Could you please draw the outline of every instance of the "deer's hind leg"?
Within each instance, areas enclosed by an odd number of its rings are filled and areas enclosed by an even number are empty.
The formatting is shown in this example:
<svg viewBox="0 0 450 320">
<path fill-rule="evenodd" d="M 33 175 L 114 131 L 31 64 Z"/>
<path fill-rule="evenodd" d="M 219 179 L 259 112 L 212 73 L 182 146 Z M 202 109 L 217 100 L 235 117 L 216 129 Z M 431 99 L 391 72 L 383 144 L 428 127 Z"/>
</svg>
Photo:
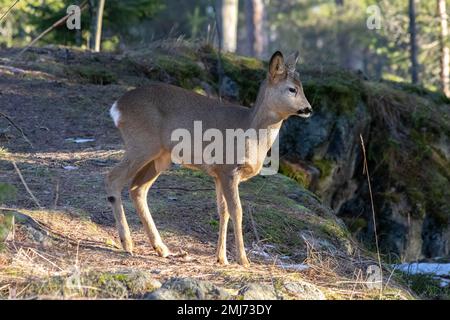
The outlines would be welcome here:
<svg viewBox="0 0 450 320">
<path fill-rule="evenodd" d="M 148 156 L 134 157 L 130 157 L 126 154 L 120 163 L 111 170 L 106 177 L 106 184 L 107 198 L 111 205 L 113 212 L 121 243 L 124 250 L 130 253 L 133 251 L 133 245 L 129 228 L 125 215 L 121 198 L 121 192 L 126 183 L 150 160 Z"/>
<path fill-rule="evenodd" d="M 141 169 L 137 173 L 133 179 L 130 188 L 130 195 L 133 201 L 134 205 L 143 225 L 145 231 L 149 239 L 152 246 L 160 257 L 166 257 L 171 253 L 167 247 L 163 242 L 157 229 L 149 209 L 147 201 L 147 196 L 149 189 L 156 180 L 161 172 L 167 168 L 170 164 L 170 154 L 164 154 L 147 164 Z"/>
</svg>

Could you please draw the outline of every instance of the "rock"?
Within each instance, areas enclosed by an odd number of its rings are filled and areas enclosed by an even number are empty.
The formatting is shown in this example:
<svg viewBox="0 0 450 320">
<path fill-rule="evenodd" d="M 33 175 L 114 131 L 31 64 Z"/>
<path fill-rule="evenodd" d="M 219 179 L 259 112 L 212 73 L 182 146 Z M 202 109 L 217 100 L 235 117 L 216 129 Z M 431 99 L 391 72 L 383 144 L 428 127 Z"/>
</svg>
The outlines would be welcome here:
<svg viewBox="0 0 450 320">
<path fill-rule="evenodd" d="M 366 176 L 363 172 L 363 158 L 360 135 L 363 137 L 371 180 L 371 187 L 374 192 L 373 202 L 376 209 L 380 247 L 384 253 L 394 254 L 407 261 L 439 256 L 447 256 L 450 252 L 450 204 L 447 200 L 450 196 L 449 181 L 450 145 L 448 121 L 448 108 L 441 110 L 439 118 L 426 111 L 428 107 L 438 108 L 440 102 L 427 94 L 414 93 L 401 86 L 390 88 L 382 84 L 363 81 L 350 72 L 332 80 L 335 74 L 325 81 L 315 79 L 304 82 L 305 94 L 312 104 L 314 111 L 313 116 L 306 120 L 292 117 L 286 121 L 280 131 L 280 154 L 284 155 L 280 168 L 282 173 L 296 180 L 320 197 L 325 205 L 331 207 L 346 223 L 356 238 L 368 243 L 373 243 L 373 230 L 372 211 Z M 394 116 L 395 110 L 411 113 L 410 117 Z M 410 119 L 420 118 L 420 125 Z M 389 98 L 384 98 L 388 91 Z"/>
<path fill-rule="evenodd" d="M 126 283 L 129 291 L 132 294 L 140 294 L 144 292 L 149 292 L 154 291 L 158 289 L 162 286 L 161 282 L 153 278 L 150 272 L 146 272 L 137 270 L 125 274 L 127 277 Z"/>
<path fill-rule="evenodd" d="M 186 299 L 178 292 L 172 290 L 161 288 L 157 290 L 144 297 L 144 299 L 151 300 L 181 300 Z"/>
<path fill-rule="evenodd" d="M 254 283 L 249 283 L 251 284 L 246 285 L 239 291 L 238 295 L 242 297 L 245 300 L 277 300 L 277 295 L 276 295 L 274 287 L 270 285 Z"/>
<path fill-rule="evenodd" d="M 221 88 L 222 94 L 225 97 L 230 98 L 228 99 L 238 100 L 239 98 L 239 87 L 237 83 L 227 76 L 224 76 L 222 80 Z"/>
<path fill-rule="evenodd" d="M 296 299 L 307 300 L 325 300 L 326 298 L 322 291 L 311 283 L 303 282 L 286 282 L 283 286 L 286 291 L 294 295 Z"/>
<path fill-rule="evenodd" d="M 151 300 L 169 300 L 174 299 L 178 300 L 182 299 L 191 300 L 222 300 L 229 299 L 230 295 L 223 289 L 207 281 L 198 280 L 190 278 L 173 278 L 163 283 L 161 288 L 147 295 L 145 298 Z"/>
</svg>

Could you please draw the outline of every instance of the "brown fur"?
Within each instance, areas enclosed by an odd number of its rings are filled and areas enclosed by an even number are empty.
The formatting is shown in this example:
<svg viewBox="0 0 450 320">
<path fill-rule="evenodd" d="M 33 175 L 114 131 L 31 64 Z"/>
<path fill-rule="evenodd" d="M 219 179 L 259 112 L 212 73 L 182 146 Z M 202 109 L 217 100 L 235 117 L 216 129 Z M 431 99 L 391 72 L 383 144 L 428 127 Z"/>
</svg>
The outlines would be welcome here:
<svg viewBox="0 0 450 320">
<path fill-rule="evenodd" d="M 299 79 L 294 75 L 298 54 L 290 55 L 285 62 L 281 52 L 276 52 L 271 59 L 267 78 L 261 86 L 255 106 L 251 109 L 242 106 L 223 103 L 171 85 L 159 83 L 136 89 L 126 93 L 118 100 L 117 105 L 120 115 L 118 126 L 125 144 L 126 153 L 122 161 L 110 171 L 106 179 L 106 186 L 122 244 L 126 251 L 132 252 L 133 246 L 120 195 L 122 188 L 131 180 L 130 194 L 137 212 L 153 247 L 160 256 L 166 257 L 170 252 L 161 239 L 147 205 L 147 192 L 161 172 L 167 169 L 171 162 L 171 151 L 175 143 L 169 139 L 173 130 L 183 128 L 193 132 L 193 121 L 202 120 L 203 131 L 214 127 L 224 133 L 226 129 L 271 129 L 277 132 L 286 118 L 301 111 L 304 116 L 309 116 L 311 108 L 303 93 Z M 262 147 L 256 157 L 257 163 L 197 165 L 190 164 L 189 167 L 203 170 L 215 179 L 218 212 L 220 217 L 220 226 L 217 253 L 217 261 L 222 264 L 227 264 L 226 249 L 226 233 L 229 217 L 233 220 L 237 254 L 237 261 L 244 266 L 249 264 L 245 251 L 242 230 L 242 211 L 238 188 L 239 183 L 252 177 L 260 172 L 264 159 L 274 140 L 275 136 L 258 142 Z M 287 90 L 294 87 L 297 91 L 295 95 Z"/>
</svg>

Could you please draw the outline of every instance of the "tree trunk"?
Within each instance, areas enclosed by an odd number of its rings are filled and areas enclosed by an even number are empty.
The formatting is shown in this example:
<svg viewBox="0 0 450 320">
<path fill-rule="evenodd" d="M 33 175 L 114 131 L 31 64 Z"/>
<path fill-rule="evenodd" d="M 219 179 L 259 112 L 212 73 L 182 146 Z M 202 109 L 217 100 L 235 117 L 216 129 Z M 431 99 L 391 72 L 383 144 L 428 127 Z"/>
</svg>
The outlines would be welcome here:
<svg viewBox="0 0 450 320">
<path fill-rule="evenodd" d="M 88 42 L 88 48 L 92 50 L 94 48 L 95 44 L 95 32 L 97 23 L 96 22 L 97 15 L 96 14 L 96 1 L 94 0 L 88 0 L 89 6 L 88 10 L 89 10 L 90 23 L 89 27 Z"/>
<path fill-rule="evenodd" d="M 440 73 L 441 87 L 446 96 L 450 98 L 450 78 L 449 80 L 450 72 L 450 50 L 448 46 L 448 24 L 447 20 L 448 18 L 446 10 L 446 0 L 438 0 L 438 10 L 441 30 L 440 31 L 440 41 L 441 51 L 440 64 L 441 68 Z"/>
<path fill-rule="evenodd" d="M 99 0 L 98 9 L 97 11 L 96 28 L 95 44 L 94 51 L 96 52 L 100 52 L 101 46 L 102 23 L 103 19 L 103 14 L 104 10 L 105 0 Z"/>
<path fill-rule="evenodd" d="M 337 47 L 339 64 L 346 69 L 352 69 L 352 61 L 351 51 L 349 43 L 350 43 L 350 38 L 347 32 L 343 27 L 345 25 L 343 15 L 345 9 L 343 0 L 335 0 L 336 10 L 337 25 L 336 29 L 337 33 L 336 37 L 337 41 Z"/>
<path fill-rule="evenodd" d="M 76 45 L 80 47 L 82 44 L 82 34 L 81 29 L 76 29 L 75 34 L 75 41 Z M 77 0 L 76 4 L 80 7 L 81 7 L 82 0 Z"/>
<path fill-rule="evenodd" d="M 416 16 L 415 12 L 415 8 L 416 0 L 409 0 L 409 21 L 410 43 L 410 48 L 411 70 L 411 79 L 413 84 L 417 84 L 419 82 L 418 73 L 417 50 L 416 27 L 415 16 Z"/>
<path fill-rule="evenodd" d="M 263 28 L 264 16 L 264 4 L 263 0 L 245 0 L 245 16 L 247 33 L 248 53 L 251 56 L 255 56 L 261 58 L 263 54 L 264 50 L 264 32 Z"/>
<path fill-rule="evenodd" d="M 231 52 L 235 52 L 237 45 L 237 35 L 238 13 L 238 0 L 217 0 L 217 7 L 218 17 L 220 32 L 220 45 L 224 51 Z"/>
</svg>

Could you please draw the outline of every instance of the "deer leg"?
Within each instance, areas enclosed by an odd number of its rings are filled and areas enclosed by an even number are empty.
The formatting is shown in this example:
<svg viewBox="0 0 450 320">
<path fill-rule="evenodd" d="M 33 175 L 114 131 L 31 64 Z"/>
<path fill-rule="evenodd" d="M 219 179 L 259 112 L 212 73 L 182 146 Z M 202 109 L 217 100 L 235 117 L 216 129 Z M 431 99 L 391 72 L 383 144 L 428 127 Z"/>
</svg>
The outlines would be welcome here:
<svg viewBox="0 0 450 320">
<path fill-rule="evenodd" d="M 239 180 L 237 176 L 228 176 L 221 179 L 221 185 L 223 193 L 229 213 L 233 222 L 235 239 L 237 255 L 237 259 L 238 263 L 244 266 L 249 266 L 249 262 L 246 255 L 244 245 L 242 226 L 242 209 L 239 194 L 238 183 L 239 185 Z"/>
<path fill-rule="evenodd" d="M 227 258 L 226 253 L 226 244 L 227 230 L 229 218 L 229 214 L 219 181 L 217 179 L 215 180 L 216 188 L 217 208 L 220 219 L 220 224 L 218 242 L 216 256 L 218 264 L 229 265 Z"/>
<path fill-rule="evenodd" d="M 150 212 L 147 201 L 147 195 L 150 187 L 156 180 L 161 172 L 168 163 L 162 156 L 144 166 L 136 175 L 132 181 L 130 188 L 130 194 L 137 212 L 152 246 L 160 257 L 166 257 L 171 253 L 163 242 L 158 231 Z"/>
<path fill-rule="evenodd" d="M 106 187 L 108 198 L 107 198 L 111 205 L 119 235 L 119 236 L 123 249 L 131 254 L 133 250 L 133 244 L 128 224 L 125 215 L 121 198 L 121 191 L 130 178 L 135 175 L 138 170 L 144 165 L 147 158 L 142 157 L 140 158 L 133 158 L 133 160 L 125 156 L 121 162 L 110 171 L 106 178 Z"/>
</svg>

